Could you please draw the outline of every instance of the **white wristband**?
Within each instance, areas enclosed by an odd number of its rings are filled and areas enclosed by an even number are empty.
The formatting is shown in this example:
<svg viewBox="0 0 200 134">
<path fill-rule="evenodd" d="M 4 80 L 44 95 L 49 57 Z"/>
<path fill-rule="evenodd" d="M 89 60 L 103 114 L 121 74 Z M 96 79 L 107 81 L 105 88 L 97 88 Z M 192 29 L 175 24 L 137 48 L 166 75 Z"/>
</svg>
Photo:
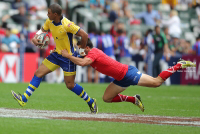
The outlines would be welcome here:
<svg viewBox="0 0 200 134">
<path fill-rule="evenodd" d="M 79 53 L 81 56 L 85 56 L 86 55 L 84 51 L 86 49 L 80 48 L 79 49 Z"/>
<path fill-rule="evenodd" d="M 42 31 L 41 29 L 35 34 L 39 35 L 43 32 Z"/>
</svg>

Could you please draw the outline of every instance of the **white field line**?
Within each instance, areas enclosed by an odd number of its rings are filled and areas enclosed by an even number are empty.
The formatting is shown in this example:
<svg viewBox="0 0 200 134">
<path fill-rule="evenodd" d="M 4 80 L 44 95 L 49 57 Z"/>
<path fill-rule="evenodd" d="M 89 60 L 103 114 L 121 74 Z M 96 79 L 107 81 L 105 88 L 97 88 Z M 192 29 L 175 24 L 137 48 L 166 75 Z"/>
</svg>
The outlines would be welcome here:
<svg viewBox="0 0 200 134">
<path fill-rule="evenodd" d="M 87 118 L 106 119 L 111 119 L 130 120 L 135 120 L 137 117 L 137 120 L 144 120 L 144 118 L 153 118 L 151 117 L 157 118 L 157 120 L 147 119 L 145 120 L 159 123 L 164 124 L 174 124 L 191 125 L 195 125 L 200 126 L 200 118 L 198 118 L 198 121 L 186 121 L 184 120 L 192 119 L 194 118 L 179 117 L 161 116 L 142 115 L 136 115 L 118 114 L 114 114 L 102 113 L 94 114 L 81 112 L 77 112 L 59 111 L 41 110 L 23 109 L 16 109 L 0 108 L 0 117 L 5 117 L 24 118 L 34 118 L 45 119 L 60 118 L 58 117 L 62 118 L 60 119 L 69 117 L 71 118 Z M 173 122 L 173 120 L 171 121 L 165 120 L 167 119 L 176 119 Z M 177 118 L 180 121 L 176 121 Z M 165 118 L 166 119 L 161 119 L 161 118 Z"/>
</svg>

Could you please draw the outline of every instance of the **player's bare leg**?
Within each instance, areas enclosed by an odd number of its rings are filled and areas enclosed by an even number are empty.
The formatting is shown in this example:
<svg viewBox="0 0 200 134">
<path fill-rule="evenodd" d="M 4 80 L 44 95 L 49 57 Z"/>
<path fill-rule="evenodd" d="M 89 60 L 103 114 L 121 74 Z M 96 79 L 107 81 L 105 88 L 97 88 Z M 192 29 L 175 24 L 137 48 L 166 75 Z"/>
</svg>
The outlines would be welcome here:
<svg viewBox="0 0 200 134">
<path fill-rule="evenodd" d="M 125 88 L 119 86 L 113 83 L 110 83 L 106 89 L 103 96 L 103 101 L 105 102 L 109 102 L 107 103 L 112 102 L 112 99 L 117 96 L 117 95 L 125 90 Z"/>
<path fill-rule="evenodd" d="M 74 81 L 75 79 L 75 75 L 71 75 L 73 76 L 64 76 L 64 81 L 66 85 L 67 88 L 71 90 L 74 88 L 74 83 L 75 85 Z"/>
<path fill-rule="evenodd" d="M 144 112 L 144 107 L 141 101 L 141 99 L 139 95 L 132 96 L 128 96 L 120 94 L 121 92 L 125 90 L 125 88 L 123 87 L 121 87 L 113 83 L 110 83 L 108 87 L 106 89 L 104 93 L 103 98 L 104 102 L 110 103 L 113 102 L 130 102 L 138 106 L 141 110 L 142 111 Z"/>
<path fill-rule="evenodd" d="M 37 88 L 38 88 L 42 80 L 42 77 L 47 74 L 51 72 L 51 70 L 49 69 L 42 63 L 36 71 L 34 75 L 34 76 L 30 82 L 29 86 L 28 87 L 24 93 L 23 95 L 15 93 L 16 92 L 12 91 L 11 92 L 15 100 L 17 100 L 20 106 L 22 106 L 22 107 L 26 105 L 26 103 L 32 94 L 35 90 Z"/>
<path fill-rule="evenodd" d="M 154 78 L 148 75 L 144 74 L 143 73 L 138 83 L 139 86 L 154 87 L 158 87 L 168 78 L 174 73 L 178 70 L 179 70 L 189 67 L 196 67 L 196 64 L 191 62 L 192 61 L 187 61 L 180 59 L 181 60 L 177 62 L 177 64 L 164 71 L 161 72 L 158 77 Z"/>
<path fill-rule="evenodd" d="M 77 95 L 84 99 L 88 104 L 90 108 L 92 114 L 93 113 L 98 113 L 98 108 L 96 103 L 96 99 L 92 98 L 90 98 L 90 97 L 84 90 L 80 85 L 74 82 L 75 78 L 75 75 L 71 75 L 73 76 L 64 76 L 64 80 L 67 87 L 69 89 Z"/>
<path fill-rule="evenodd" d="M 142 74 L 142 75 L 138 83 L 139 86 L 152 87 L 158 87 L 165 81 L 159 76 L 155 78 L 146 74 Z"/>
<path fill-rule="evenodd" d="M 47 74 L 51 72 L 53 72 L 42 63 L 39 67 L 34 74 L 36 76 L 40 78 L 41 78 Z"/>
</svg>

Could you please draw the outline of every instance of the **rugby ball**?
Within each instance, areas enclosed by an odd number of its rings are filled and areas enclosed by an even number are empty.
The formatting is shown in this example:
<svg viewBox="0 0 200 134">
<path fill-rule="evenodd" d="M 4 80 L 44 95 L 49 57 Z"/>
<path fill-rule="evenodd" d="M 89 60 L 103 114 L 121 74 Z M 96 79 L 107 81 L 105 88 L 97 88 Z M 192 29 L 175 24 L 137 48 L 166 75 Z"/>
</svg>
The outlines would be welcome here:
<svg viewBox="0 0 200 134">
<path fill-rule="evenodd" d="M 40 40 L 37 42 L 44 44 L 41 46 L 37 46 L 42 49 L 46 47 L 46 45 L 47 47 L 50 41 L 50 35 L 47 33 L 44 32 L 40 34 L 37 36 L 37 40 L 38 39 Z"/>
</svg>

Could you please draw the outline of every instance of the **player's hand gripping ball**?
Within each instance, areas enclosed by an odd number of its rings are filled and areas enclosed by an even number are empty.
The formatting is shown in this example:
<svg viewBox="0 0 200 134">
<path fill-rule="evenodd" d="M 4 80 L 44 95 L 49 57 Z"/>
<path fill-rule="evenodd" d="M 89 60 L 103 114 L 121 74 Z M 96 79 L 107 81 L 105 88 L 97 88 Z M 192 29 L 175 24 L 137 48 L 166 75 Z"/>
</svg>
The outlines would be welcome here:
<svg viewBox="0 0 200 134">
<path fill-rule="evenodd" d="M 47 47 L 50 42 L 50 37 L 48 33 L 42 32 L 44 33 L 42 33 L 37 36 L 37 40 L 38 39 L 40 40 L 37 42 L 44 44 L 41 46 L 37 46 L 42 49 L 46 47 L 46 45 Z"/>
</svg>

